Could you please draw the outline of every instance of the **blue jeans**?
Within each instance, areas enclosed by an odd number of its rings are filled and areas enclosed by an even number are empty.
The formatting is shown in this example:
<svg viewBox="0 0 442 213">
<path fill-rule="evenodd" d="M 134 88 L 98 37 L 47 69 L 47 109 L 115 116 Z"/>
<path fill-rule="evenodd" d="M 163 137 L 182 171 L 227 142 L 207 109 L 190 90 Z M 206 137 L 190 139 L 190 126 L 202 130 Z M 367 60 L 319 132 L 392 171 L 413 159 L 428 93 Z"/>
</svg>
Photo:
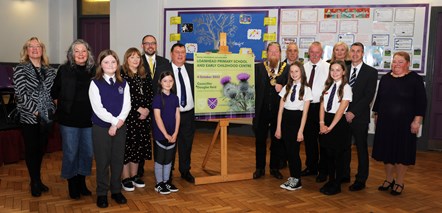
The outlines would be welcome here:
<svg viewBox="0 0 442 213">
<path fill-rule="evenodd" d="M 68 179 L 73 177 L 79 174 L 80 175 L 87 176 L 91 175 L 91 170 L 93 157 L 92 134 L 92 128 L 82 128 L 72 127 L 60 125 L 60 129 L 62 138 L 62 142 L 63 156 L 62 162 L 61 177 Z"/>
</svg>

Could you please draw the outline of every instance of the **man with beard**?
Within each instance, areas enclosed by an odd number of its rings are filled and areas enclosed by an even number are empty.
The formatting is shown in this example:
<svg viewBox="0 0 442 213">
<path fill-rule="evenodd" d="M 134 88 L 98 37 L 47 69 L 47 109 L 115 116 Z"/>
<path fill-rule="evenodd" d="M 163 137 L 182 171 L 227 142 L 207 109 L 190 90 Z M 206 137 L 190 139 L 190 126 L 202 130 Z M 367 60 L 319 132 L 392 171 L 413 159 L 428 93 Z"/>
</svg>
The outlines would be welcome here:
<svg viewBox="0 0 442 213">
<path fill-rule="evenodd" d="M 169 63 L 169 61 L 163 57 L 156 55 L 157 49 L 157 43 L 156 38 L 152 35 L 147 35 L 143 37 L 141 46 L 144 52 L 142 58 L 144 67 L 147 73 L 148 79 L 151 83 L 154 94 L 158 91 L 158 79 L 161 72 L 159 71 L 165 70 Z M 137 175 L 141 178 L 144 174 L 144 165 L 145 163 L 143 159 L 139 164 L 138 169 Z M 153 117 L 153 113 L 149 113 L 152 115 Z"/>
<path fill-rule="evenodd" d="M 152 84 L 154 93 L 156 93 L 158 88 L 158 79 L 161 72 L 162 71 L 166 69 L 169 64 L 169 60 L 163 57 L 157 55 L 157 43 L 156 38 L 152 35 L 147 35 L 143 37 L 142 42 L 142 49 L 144 50 L 144 54 L 142 58 L 144 63 L 143 64 L 145 69 L 147 73 L 149 73 L 152 80 Z"/>
<path fill-rule="evenodd" d="M 271 42 L 267 48 L 267 56 L 268 60 L 255 66 L 255 79 L 256 101 L 255 116 L 253 120 L 253 128 L 256 140 L 256 170 L 253 175 L 254 180 L 264 175 L 265 175 L 266 157 L 266 140 L 270 131 L 271 142 L 270 151 L 270 174 L 278 179 L 282 179 L 283 177 L 279 170 L 279 164 L 283 154 L 283 143 L 274 136 L 275 135 L 280 98 L 278 94 L 282 87 L 285 84 L 283 76 L 288 73 L 288 65 L 284 62 L 280 63 L 281 55 L 281 48 L 279 44 L 275 42 Z"/>
<path fill-rule="evenodd" d="M 319 174 L 316 179 L 316 182 L 322 182 L 326 181 L 328 172 L 327 171 L 326 162 L 320 161 L 324 159 L 323 157 L 319 158 L 319 154 L 323 155 L 326 152 L 318 149 L 319 145 L 318 139 L 319 135 L 319 118 L 320 100 L 326 79 L 327 79 L 329 71 L 329 63 L 321 59 L 323 52 L 322 44 L 316 40 L 310 46 L 308 51 L 309 55 L 309 61 L 303 65 L 306 73 L 308 83 L 312 90 L 313 99 L 310 105 L 304 133 L 306 158 L 305 165 L 308 167 L 301 172 L 301 176 L 317 175 L 319 170 Z"/>
</svg>

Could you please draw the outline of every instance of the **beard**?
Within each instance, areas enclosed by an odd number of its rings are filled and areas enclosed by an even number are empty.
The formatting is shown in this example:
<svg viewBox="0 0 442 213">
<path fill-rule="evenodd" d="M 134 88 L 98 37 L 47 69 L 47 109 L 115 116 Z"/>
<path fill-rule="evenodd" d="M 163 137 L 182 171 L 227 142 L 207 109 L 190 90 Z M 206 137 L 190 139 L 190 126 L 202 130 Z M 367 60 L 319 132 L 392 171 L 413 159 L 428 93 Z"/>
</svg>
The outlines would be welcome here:
<svg viewBox="0 0 442 213">
<path fill-rule="evenodd" d="M 278 66 L 279 60 L 278 58 L 270 58 L 268 59 L 269 63 L 269 66 L 272 68 L 276 68 Z"/>
</svg>

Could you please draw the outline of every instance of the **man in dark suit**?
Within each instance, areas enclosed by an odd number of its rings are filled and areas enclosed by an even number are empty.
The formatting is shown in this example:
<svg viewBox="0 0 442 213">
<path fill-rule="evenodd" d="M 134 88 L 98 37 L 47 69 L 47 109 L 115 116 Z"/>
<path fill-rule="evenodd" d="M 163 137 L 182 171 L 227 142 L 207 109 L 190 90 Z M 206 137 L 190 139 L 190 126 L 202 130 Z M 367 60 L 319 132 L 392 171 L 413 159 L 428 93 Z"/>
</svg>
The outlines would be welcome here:
<svg viewBox="0 0 442 213">
<path fill-rule="evenodd" d="M 182 178 L 191 183 L 195 181 L 193 176 L 190 172 L 191 166 L 191 153 L 195 130 L 194 113 L 194 69 L 193 64 L 186 63 L 186 54 L 185 45 L 177 43 L 172 46 L 170 56 L 171 58 L 171 62 L 166 70 L 172 71 L 174 75 L 175 83 L 173 88 L 179 98 L 180 108 L 180 125 L 177 140 L 179 159 L 179 170 Z"/>
<path fill-rule="evenodd" d="M 143 37 L 141 47 L 144 53 L 142 57 L 144 67 L 146 71 L 148 77 L 151 82 L 152 80 L 152 87 L 155 94 L 157 92 L 158 84 L 159 72 L 155 72 L 158 70 L 160 71 L 165 69 L 165 67 L 169 66 L 169 61 L 163 57 L 157 55 L 157 43 L 156 38 L 152 35 L 147 35 Z M 139 164 L 137 175 L 141 178 L 144 174 L 144 166 L 145 162 L 143 159 Z M 150 114 L 153 116 L 153 113 Z"/>
<path fill-rule="evenodd" d="M 358 170 L 355 181 L 349 188 L 350 191 L 358 191 L 364 189 L 369 172 L 369 161 L 367 144 L 368 128 L 370 120 L 370 106 L 376 90 L 378 73 L 376 69 L 364 63 L 362 60 L 364 52 L 364 47 L 362 43 L 358 42 L 352 44 L 350 50 L 350 56 L 352 61 L 351 66 L 348 67 L 347 74 L 351 88 L 352 86 L 353 97 L 345 115 L 347 121 L 350 125 L 349 135 L 350 141 L 353 137 L 357 151 L 358 161 Z M 350 172 L 351 150 L 350 146 L 345 153 L 345 170 L 347 174 L 343 176 L 349 181 Z"/>
<path fill-rule="evenodd" d="M 278 179 L 282 179 L 283 177 L 279 171 L 281 159 L 283 155 L 283 143 L 274 136 L 276 129 L 277 117 L 279 106 L 280 98 L 278 94 L 282 87 L 286 83 L 277 78 L 285 77 L 283 73 L 287 74 L 288 67 L 286 63 L 280 62 L 281 56 L 281 48 L 279 44 L 274 41 L 267 46 L 267 56 L 268 60 L 255 66 L 255 90 L 256 95 L 255 104 L 255 116 L 253 120 L 253 128 L 256 140 L 256 170 L 253 175 L 254 180 L 255 179 L 259 178 L 265 174 L 266 156 L 266 140 L 270 131 L 271 142 L 270 153 L 270 174 Z"/>
<path fill-rule="evenodd" d="M 156 38 L 152 35 L 147 35 L 143 37 L 142 42 L 142 49 L 144 50 L 144 54 L 142 58 L 144 63 L 143 64 L 145 69 L 147 73 L 149 73 L 152 80 L 153 90 L 155 94 L 157 92 L 158 84 L 158 80 L 160 72 L 156 71 L 161 71 L 166 69 L 167 66 L 169 66 L 169 62 L 166 58 L 162 57 L 157 54 L 157 43 Z"/>
</svg>

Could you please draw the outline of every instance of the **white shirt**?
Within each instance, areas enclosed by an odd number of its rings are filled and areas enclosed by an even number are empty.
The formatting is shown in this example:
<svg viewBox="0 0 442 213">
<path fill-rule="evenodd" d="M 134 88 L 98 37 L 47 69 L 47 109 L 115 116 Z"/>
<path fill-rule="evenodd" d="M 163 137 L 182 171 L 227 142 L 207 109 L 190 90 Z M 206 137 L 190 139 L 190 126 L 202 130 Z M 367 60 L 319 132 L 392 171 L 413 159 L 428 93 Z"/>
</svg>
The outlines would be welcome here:
<svg viewBox="0 0 442 213">
<path fill-rule="evenodd" d="M 194 108 L 194 103 L 191 86 L 190 79 L 190 78 L 184 65 L 180 67 L 181 69 L 181 74 L 182 74 L 186 90 L 186 105 L 184 108 L 180 105 L 180 112 L 185 112 L 190 110 Z M 181 102 L 181 85 L 178 76 L 178 68 L 175 64 L 171 63 L 175 78 L 176 87 L 177 91 L 177 95 L 179 99 L 179 103 L 182 103 Z"/>
<path fill-rule="evenodd" d="M 124 88 L 124 90 L 123 105 L 120 114 L 116 117 L 115 117 L 103 107 L 99 90 L 94 81 L 91 81 L 89 89 L 89 96 L 92 108 L 97 117 L 101 119 L 102 121 L 110 123 L 114 126 L 117 125 L 117 124 L 120 119 L 124 121 L 127 117 L 131 108 L 130 90 L 127 82 Z M 109 76 L 105 74 L 103 77 L 106 82 L 110 84 L 110 78 L 113 78 L 115 84 L 116 81 L 115 76 L 116 75 L 110 76 Z"/>
<path fill-rule="evenodd" d="M 336 113 L 338 109 L 340 104 L 338 94 L 340 84 L 341 86 L 341 81 L 339 81 L 333 83 L 328 90 L 324 95 L 323 105 L 325 112 L 332 113 Z M 351 102 L 352 100 L 352 88 L 348 85 L 350 84 L 346 84 L 343 89 L 343 95 L 342 100 L 347 100 Z M 336 83 L 336 90 L 335 92 L 331 110 L 329 111 L 326 110 L 331 91 L 332 91 L 333 87 Z M 344 110 L 344 112 L 346 111 L 348 107 Z"/>
<path fill-rule="evenodd" d="M 319 103 L 322 92 L 324 88 L 325 82 L 327 80 L 329 73 L 329 68 L 330 64 L 321 59 L 316 65 L 315 72 L 315 74 L 312 87 L 312 92 L 313 98 L 312 103 Z M 311 72 L 314 64 L 310 61 L 309 61 L 303 65 L 306 73 L 307 81 L 308 83 L 309 81 Z"/>
<path fill-rule="evenodd" d="M 156 54 L 155 54 L 151 56 L 147 56 L 149 55 L 145 54 L 146 60 L 148 64 L 149 65 L 150 65 L 149 62 L 149 58 L 153 59 L 152 60 L 152 66 L 154 66 L 156 62 Z"/>
<path fill-rule="evenodd" d="M 284 104 L 284 108 L 288 110 L 298 110 L 303 111 L 305 101 L 311 101 L 313 98 L 312 94 L 311 89 L 307 86 L 304 87 L 304 93 L 303 100 L 299 100 L 299 93 L 301 85 L 300 83 L 297 83 L 296 90 L 295 99 L 293 102 L 290 100 L 292 92 L 292 88 L 294 87 L 294 84 L 290 90 L 290 94 L 288 94 L 286 100 Z M 280 92 L 279 95 L 282 99 L 283 98 L 287 91 L 286 88 L 286 86 L 284 86 Z"/>
<path fill-rule="evenodd" d="M 350 76 L 348 78 L 349 82 L 354 71 L 354 68 L 356 68 L 356 79 L 362 66 L 363 62 L 360 63 L 360 64 L 355 67 L 352 65 L 354 64 L 352 64 L 350 72 L 349 71 Z"/>
</svg>

